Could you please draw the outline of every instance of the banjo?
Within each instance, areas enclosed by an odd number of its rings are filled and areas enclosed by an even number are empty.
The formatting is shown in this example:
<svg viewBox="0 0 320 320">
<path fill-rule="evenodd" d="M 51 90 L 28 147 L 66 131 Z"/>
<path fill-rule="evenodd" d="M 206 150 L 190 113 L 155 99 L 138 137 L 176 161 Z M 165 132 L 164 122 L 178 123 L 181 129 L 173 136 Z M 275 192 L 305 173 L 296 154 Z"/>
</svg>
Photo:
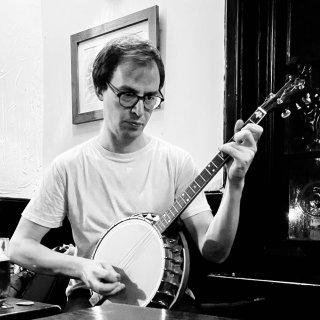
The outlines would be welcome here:
<svg viewBox="0 0 320 320">
<path fill-rule="evenodd" d="M 173 235 L 167 235 L 168 228 L 204 188 L 231 157 L 227 154 L 220 151 L 200 173 L 176 199 L 172 205 L 161 215 L 146 213 L 137 214 L 122 220 L 110 227 L 98 242 L 93 252 L 92 259 L 103 260 L 109 263 L 121 276 L 121 280 L 125 285 L 125 289 L 112 296 L 105 297 L 93 291 L 90 301 L 92 305 L 107 303 L 117 303 L 169 309 L 178 302 L 186 289 L 189 273 L 189 252 L 186 239 L 181 231 Z M 245 124 L 250 123 L 258 124 L 271 110 L 284 103 L 285 99 L 296 91 L 303 89 L 306 81 L 298 77 L 289 77 L 289 79 L 281 89 L 275 94 L 271 93 L 264 103 L 258 107 Z M 234 141 L 232 137 L 229 141 Z"/>
</svg>

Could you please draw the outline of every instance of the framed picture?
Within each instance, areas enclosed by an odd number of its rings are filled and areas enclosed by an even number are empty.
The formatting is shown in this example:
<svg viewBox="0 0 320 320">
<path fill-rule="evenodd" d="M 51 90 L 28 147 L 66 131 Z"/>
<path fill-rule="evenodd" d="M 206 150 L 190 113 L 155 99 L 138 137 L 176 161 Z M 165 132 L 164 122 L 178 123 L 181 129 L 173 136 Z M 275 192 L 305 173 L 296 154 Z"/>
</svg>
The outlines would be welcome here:
<svg viewBox="0 0 320 320">
<path fill-rule="evenodd" d="M 96 96 L 91 75 L 92 71 L 92 66 L 95 58 L 98 53 L 103 47 L 107 41 L 124 34 L 137 34 L 142 37 L 149 40 L 159 49 L 159 19 L 158 6 L 154 6 L 123 17 L 81 32 L 71 35 L 70 39 L 71 43 L 71 66 L 72 88 L 72 123 L 76 125 L 82 123 L 103 119 L 102 102 Z"/>
</svg>

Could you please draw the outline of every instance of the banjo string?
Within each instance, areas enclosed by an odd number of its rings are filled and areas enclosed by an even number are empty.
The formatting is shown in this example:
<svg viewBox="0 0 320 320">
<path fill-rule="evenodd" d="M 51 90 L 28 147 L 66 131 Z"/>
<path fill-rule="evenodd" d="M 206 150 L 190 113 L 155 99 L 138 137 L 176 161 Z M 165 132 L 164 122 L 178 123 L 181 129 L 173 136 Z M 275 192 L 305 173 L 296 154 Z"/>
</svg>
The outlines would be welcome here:
<svg viewBox="0 0 320 320">
<path fill-rule="evenodd" d="M 151 243 L 152 239 L 152 232 L 149 232 L 149 234 L 145 236 L 145 239 L 141 245 L 141 242 L 139 246 L 136 246 L 135 250 L 131 250 L 130 254 L 126 262 L 123 266 L 123 270 L 127 270 L 131 264 L 137 261 L 139 253 L 140 252 L 140 253 L 144 252 L 144 249 Z M 139 252 L 138 253 L 138 248 L 139 250 Z"/>
<path fill-rule="evenodd" d="M 146 246 L 146 245 L 150 243 L 152 232 L 152 230 L 148 231 L 143 237 L 141 237 L 139 241 L 137 241 L 131 249 L 125 254 L 123 256 L 120 260 L 118 264 L 119 267 L 123 269 L 128 267 L 133 261 L 137 250 L 141 248 L 141 244 L 145 244 L 142 248 Z"/>
</svg>

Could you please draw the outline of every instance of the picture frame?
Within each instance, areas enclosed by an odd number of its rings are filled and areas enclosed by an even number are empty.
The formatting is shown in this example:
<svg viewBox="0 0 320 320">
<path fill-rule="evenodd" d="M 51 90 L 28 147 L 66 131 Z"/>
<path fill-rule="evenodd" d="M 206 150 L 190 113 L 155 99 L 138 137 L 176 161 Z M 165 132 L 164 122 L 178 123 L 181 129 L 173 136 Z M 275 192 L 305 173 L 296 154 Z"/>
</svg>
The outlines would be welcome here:
<svg viewBox="0 0 320 320">
<path fill-rule="evenodd" d="M 105 43 L 115 37 L 125 34 L 137 34 L 151 41 L 153 45 L 159 49 L 159 10 L 157 5 L 120 18 L 89 29 L 83 31 L 70 36 L 71 52 L 71 69 L 72 103 L 72 122 L 74 125 L 103 119 L 103 109 L 102 102 L 96 96 L 91 75 L 92 69 L 92 65 L 97 54 L 102 48 Z"/>
</svg>

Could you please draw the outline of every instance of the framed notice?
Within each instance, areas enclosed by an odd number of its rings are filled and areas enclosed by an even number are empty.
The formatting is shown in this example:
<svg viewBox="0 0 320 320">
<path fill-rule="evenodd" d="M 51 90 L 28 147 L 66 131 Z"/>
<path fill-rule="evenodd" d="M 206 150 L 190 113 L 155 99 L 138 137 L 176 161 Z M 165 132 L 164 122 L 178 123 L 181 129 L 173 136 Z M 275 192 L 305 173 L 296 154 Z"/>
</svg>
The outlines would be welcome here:
<svg viewBox="0 0 320 320">
<path fill-rule="evenodd" d="M 103 109 L 102 102 L 96 96 L 91 75 L 93 63 L 96 56 L 106 43 L 108 41 L 123 34 L 135 34 L 151 41 L 155 46 L 159 48 L 159 21 L 158 6 L 154 6 L 123 17 L 103 24 L 81 32 L 71 35 L 70 39 L 71 43 L 71 67 L 72 89 L 72 124 L 78 124 L 103 119 Z"/>
</svg>

